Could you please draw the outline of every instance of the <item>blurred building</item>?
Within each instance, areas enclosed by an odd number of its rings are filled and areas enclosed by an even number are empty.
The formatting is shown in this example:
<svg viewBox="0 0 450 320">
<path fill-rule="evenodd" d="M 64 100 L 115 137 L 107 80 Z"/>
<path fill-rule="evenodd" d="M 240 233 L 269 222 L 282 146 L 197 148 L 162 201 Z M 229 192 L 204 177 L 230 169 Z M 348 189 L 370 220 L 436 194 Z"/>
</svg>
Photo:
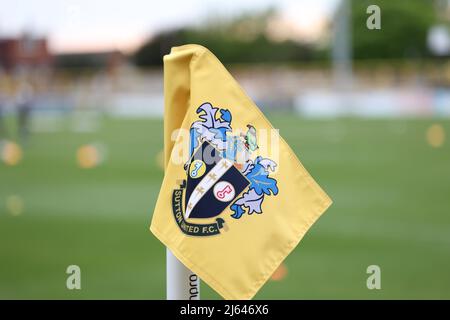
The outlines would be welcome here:
<svg viewBox="0 0 450 320">
<path fill-rule="evenodd" d="M 25 71 L 40 69 L 74 69 L 82 69 L 105 70 L 109 72 L 115 71 L 125 64 L 126 58 L 122 53 L 116 50 L 97 52 L 91 52 L 55 54 L 50 51 L 47 39 L 34 37 L 26 33 L 19 37 L 0 38 L 0 67 L 8 73 L 13 73 L 24 70 Z"/>
<path fill-rule="evenodd" d="M 47 38 L 35 38 L 27 34 L 25 34 L 20 37 L 14 38 L 0 38 L 0 64 L 2 68 L 8 72 L 20 71 L 21 69 L 36 68 L 45 68 L 50 66 L 52 62 L 52 56 L 48 49 Z"/>
</svg>

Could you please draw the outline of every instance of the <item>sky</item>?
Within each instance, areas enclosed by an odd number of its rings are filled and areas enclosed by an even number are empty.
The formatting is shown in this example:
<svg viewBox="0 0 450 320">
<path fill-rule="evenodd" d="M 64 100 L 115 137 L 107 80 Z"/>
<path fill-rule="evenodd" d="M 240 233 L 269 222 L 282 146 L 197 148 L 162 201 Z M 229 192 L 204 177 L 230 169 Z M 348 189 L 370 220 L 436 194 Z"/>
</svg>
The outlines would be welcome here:
<svg viewBox="0 0 450 320">
<path fill-rule="evenodd" d="M 95 51 L 116 49 L 128 52 L 135 50 L 143 41 L 160 30 L 190 24 L 201 24 L 201 22 L 218 16 L 225 17 L 235 16 L 242 12 L 262 10 L 270 6 L 278 8 L 280 15 L 280 20 L 275 25 L 275 29 L 283 32 L 294 33 L 299 37 L 315 37 L 320 31 L 326 19 L 333 11 L 338 0 L 193 0 L 161 0 L 157 1 L 149 0 L 37 0 L 0 0 L 0 37 L 16 36 L 25 31 L 30 32 L 37 36 L 47 36 L 51 50 L 56 52 Z M 281 38 L 286 35 L 280 33 Z"/>
</svg>

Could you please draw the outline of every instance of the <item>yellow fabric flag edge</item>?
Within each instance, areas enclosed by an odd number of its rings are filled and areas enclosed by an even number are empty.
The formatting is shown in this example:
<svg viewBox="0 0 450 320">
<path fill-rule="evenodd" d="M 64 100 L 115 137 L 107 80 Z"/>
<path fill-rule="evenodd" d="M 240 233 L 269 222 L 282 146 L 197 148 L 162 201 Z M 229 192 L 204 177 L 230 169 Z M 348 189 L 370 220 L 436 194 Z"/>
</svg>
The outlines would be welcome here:
<svg viewBox="0 0 450 320">
<path fill-rule="evenodd" d="M 152 225 L 150 226 L 150 230 L 165 246 L 169 248 L 174 255 L 179 260 L 189 269 L 198 275 L 200 279 L 206 282 L 210 286 L 226 300 L 241 300 L 239 299 L 249 300 L 253 298 L 260 289 L 267 281 L 284 260 L 295 248 L 300 242 L 309 229 L 327 209 L 333 202 L 326 196 L 329 200 L 325 200 L 320 207 L 318 207 L 317 211 L 310 215 L 310 219 L 299 233 L 298 238 L 290 243 L 280 254 L 279 256 L 269 269 L 271 269 L 265 274 L 263 274 L 260 280 L 256 281 L 252 288 L 250 288 L 248 294 L 242 298 L 236 296 L 221 286 L 219 282 L 212 276 L 183 255 L 177 248 L 176 244 L 168 239 Z"/>
<path fill-rule="evenodd" d="M 226 289 L 211 275 L 181 253 L 177 248 L 177 244 L 172 241 L 162 233 L 158 231 L 154 224 L 151 224 L 149 229 L 185 266 L 195 273 L 204 281 L 223 297 L 227 300 L 244 299 L 252 299 L 259 290 L 275 271 L 286 257 L 291 253 L 303 238 L 306 233 L 310 228 L 318 219 L 331 205 L 333 201 L 329 197 L 315 181 L 309 173 L 304 167 L 290 146 L 286 142 L 281 135 L 278 134 L 280 140 L 287 148 L 290 153 L 289 157 L 293 158 L 294 162 L 305 174 L 305 178 L 310 186 L 317 194 L 317 198 L 320 202 L 314 210 L 305 214 L 309 219 L 298 232 L 296 239 L 289 243 L 274 261 L 266 273 L 262 274 L 259 280 L 255 282 L 246 295 L 242 297 L 238 297 Z M 269 121 L 230 73 L 215 55 L 206 48 L 200 45 L 189 44 L 187 45 L 172 48 L 170 55 L 185 48 L 193 48 L 197 47 L 201 52 L 194 52 L 193 57 L 207 53 L 213 58 L 217 60 L 218 64 L 222 67 L 237 89 L 247 101 L 253 110 L 259 114 L 268 127 L 273 127 Z M 191 59 L 191 63 L 196 59 Z"/>
</svg>

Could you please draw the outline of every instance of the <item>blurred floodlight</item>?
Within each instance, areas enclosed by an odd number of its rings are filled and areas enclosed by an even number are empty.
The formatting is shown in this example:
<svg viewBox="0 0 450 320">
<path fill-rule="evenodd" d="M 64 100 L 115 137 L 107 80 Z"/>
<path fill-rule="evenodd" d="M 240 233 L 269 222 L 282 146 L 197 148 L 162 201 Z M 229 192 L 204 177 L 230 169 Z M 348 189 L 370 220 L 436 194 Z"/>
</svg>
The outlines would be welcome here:
<svg viewBox="0 0 450 320">
<path fill-rule="evenodd" d="M 445 140 L 445 132 L 443 127 L 439 124 L 433 124 L 433 125 L 429 127 L 426 133 L 426 139 L 429 144 L 433 147 L 436 148 L 440 147 L 444 144 Z"/>
<path fill-rule="evenodd" d="M 442 56 L 450 54 L 450 35 L 449 31 L 447 27 L 438 25 L 431 28 L 428 34 L 427 41 L 429 49 L 436 55 Z"/>
<path fill-rule="evenodd" d="M 280 281 L 284 279 L 287 275 L 288 271 L 286 266 L 283 262 L 275 271 L 271 277 L 271 280 L 274 281 Z"/>
<path fill-rule="evenodd" d="M 9 141 L 2 141 L 4 142 L 0 142 L 0 146 L 1 158 L 5 164 L 9 165 L 10 166 L 14 166 L 18 164 L 22 159 L 23 154 L 22 149 L 19 145 L 13 142 Z"/>
<path fill-rule="evenodd" d="M 6 204 L 7 212 L 13 216 L 17 216 L 22 214 L 24 210 L 24 205 L 23 201 L 21 197 L 17 195 L 11 195 L 6 198 Z"/>
</svg>

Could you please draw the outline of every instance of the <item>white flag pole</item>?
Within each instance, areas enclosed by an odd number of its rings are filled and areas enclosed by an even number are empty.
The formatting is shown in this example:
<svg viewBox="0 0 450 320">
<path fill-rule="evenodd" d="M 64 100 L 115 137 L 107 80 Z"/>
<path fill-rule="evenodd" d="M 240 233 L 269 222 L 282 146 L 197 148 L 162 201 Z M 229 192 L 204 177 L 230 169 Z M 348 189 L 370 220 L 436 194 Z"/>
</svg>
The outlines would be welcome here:
<svg viewBox="0 0 450 320">
<path fill-rule="evenodd" d="M 167 300 L 200 300 L 200 282 L 198 276 L 183 265 L 173 254 L 167 247 L 166 250 L 166 290 Z"/>
</svg>

